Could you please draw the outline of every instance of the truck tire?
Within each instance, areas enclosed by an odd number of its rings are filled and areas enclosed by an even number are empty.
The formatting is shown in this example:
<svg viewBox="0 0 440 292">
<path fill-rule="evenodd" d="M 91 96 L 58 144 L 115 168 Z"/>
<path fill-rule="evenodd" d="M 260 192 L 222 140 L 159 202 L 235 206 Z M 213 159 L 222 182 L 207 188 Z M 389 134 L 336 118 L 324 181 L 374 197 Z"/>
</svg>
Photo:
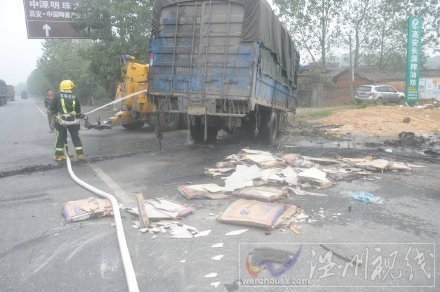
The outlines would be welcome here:
<svg viewBox="0 0 440 292">
<path fill-rule="evenodd" d="M 191 136 L 195 143 L 204 143 L 204 126 L 201 121 L 202 118 L 196 116 L 195 120 L 190 123 L 190 132 Z M 219 129 L 216 127 L 208 126 L 207 129 L 207 139 L 206 143 L 213 143 L 216 141 L 218 134 Z"/>
<path fill-rule="evenodd" d="M 145 124 L 145 122 L 141 121 L 137 121 L 137 122 L 129 124 L 122 125 L 125 129 L 132 130 L 139 130 L 143 128 Z"/>
<path fill-rule="evenodd" d="M 180 122 L 180 115 L 175 113 L 159 113 L 160 126 L 162 131 L 172 131 L 178 129 Z"/>
<path fill-rule="evenodd" d="M 193 117 L 194 120 L 190 120 L 190 124 L 189 126 L 191 138 L 193 139 L 195 143 L 203 143 L 204 138 L 204 134 L 203 129 L 201 122 L 201 118 L 195 117 Z"/>
<path fill-rule="evenodd" d="M 180 122 L 180 114 L 176 113 L 168 113 L 165 111 L 170 110 L 170 106 L 172 111 L 173 110 L 177 110 L 178 106 L 177 102 L 170 101 L 170 102 L 171 103 L 167 104 L 165 99 L 160 99 L 158 105 L 158 109 L 163 110 L 166 112 L 160 112 L 159 115 L 159 119 L 161 131 L 172 131 L 178 129 Z"/>
</svg>

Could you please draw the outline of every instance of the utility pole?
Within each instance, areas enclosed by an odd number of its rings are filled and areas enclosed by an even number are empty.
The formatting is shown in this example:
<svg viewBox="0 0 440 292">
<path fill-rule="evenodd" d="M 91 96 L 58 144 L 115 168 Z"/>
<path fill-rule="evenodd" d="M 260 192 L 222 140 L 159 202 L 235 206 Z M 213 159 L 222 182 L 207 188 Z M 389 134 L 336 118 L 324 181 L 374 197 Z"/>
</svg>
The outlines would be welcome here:
<svg viewBox="0 0 440 292">
<path fill-rule="evenodd" d="M 350 65 L 350 91 L 349 96 L 351 100 L 353 97 L 353 90 L 354 74 L 353 67 L 352 50 L 352 44 L 351 33 L 349 36 L 349 51 L 350 57 L 349 55 Z"/>
</svg>

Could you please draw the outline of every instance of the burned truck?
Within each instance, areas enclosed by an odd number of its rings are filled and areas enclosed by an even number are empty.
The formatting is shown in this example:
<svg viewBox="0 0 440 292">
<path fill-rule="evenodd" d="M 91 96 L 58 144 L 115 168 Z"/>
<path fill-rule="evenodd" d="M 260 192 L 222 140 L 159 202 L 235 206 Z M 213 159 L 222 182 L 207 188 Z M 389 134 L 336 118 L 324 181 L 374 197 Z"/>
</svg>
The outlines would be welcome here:
<svg viewBox="0 0 440 292">
<path fill-rule="evenodd" d="M 152 30 L 152 39 L 150 43 L 150 59 L 149 92 L 150 99 L 156 104 L 158 111 L 171 114 L 182 113 L 188 115 L 188 125 L 192 138 L 197 142 L 210 141 L 215 140 L 220 129 L 231 132 L 238 128 L 242 128 L 272 145 L 289 111 L 295 113 L 299 63 L 300 57 L 294 43 L 287 30 L 281 23 L 266 0 L 201 0 L 195 1 L 173 0 L 155 1 L 153 9 Z"/>
</svg>

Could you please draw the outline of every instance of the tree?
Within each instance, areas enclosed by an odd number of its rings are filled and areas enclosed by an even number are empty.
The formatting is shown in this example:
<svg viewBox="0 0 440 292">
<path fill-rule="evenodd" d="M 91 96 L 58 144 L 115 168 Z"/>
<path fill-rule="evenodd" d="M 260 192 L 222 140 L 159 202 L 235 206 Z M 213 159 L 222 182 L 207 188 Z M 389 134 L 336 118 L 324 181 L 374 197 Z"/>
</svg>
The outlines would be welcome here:
<svg viewBox="0 0 440 292">
<path fill-rule="evenodd" d="M 35 96 L 45 96 L 46 90 L 47 88 L 51 88 L 52 86 L 48 79 L 45 76 L 41 69 L 35 69 L 30 75 L 27 80 L 27 90 L 29 91 L 29 93 Z M 22 92 L 21 91 L 21 90 L 25 90 L 26 88 L 23 88 L 20 90 L 16 88 L 16 93 Z"/>
<path fill-rule="evenodd" d="M 426 1 L 424 0 L 411 0 L 403 2 L 396 0 L 372 0 L 373 4 L 372 8 L 374 13 L 377 17 L 371 28 L 373 34 L 366 52 L 368 63 L 375 64 L 381 69 L 388 66 L 397 67 L 403 67 L 406 62 L 407 35 L 408 19 L 411 15 L 424 17 L 424 29 L 422 41 L 422 56 L 426 57 L 426 52 L 435 50 L 439 45 L 439 39 L 435 37 L 435 24 L 439 22 L 435 15 L 440 7 L 437 0 Z"/>
<path fill-rule="evenodd" d="M 57 89 L 59 84 L 62 80 L 69 79 L 74 81 L 76 86 L 76 95 L 80 98 L 83 103 L 87 103 L 97 98 L 101 98 L 105 96 L 99 86 L 96 82 L 94 77 L 90 72 L 90 61 L 82 55 L 82 51 L 86 50 L 94 45 L 90 40 L 48 40 L 43 45 L 43 56 L 38 60 L 37 67 L 38 71 L 45 77 L 50 88 Z"/>
<path fill-rule="evenodd" d="M 90 61 L 90 70 L 98 82 L 106 89 L 107 93 L 113 95 L 117 82 L 121 80 L 121 67 L 119 55 L 124 54 L 128 54 L 134 56 L 139 60 L 147 61 L 150 35 L 150 30 L 152 6 L 149 0 L 124 0 L 120 1 L 104 0 L 89 0 L 84 2 L 80 8 L 87 24 L 92 30 L 90 35 L 94 41 L 94 45 L 83 51 L 84 57 Z"/>
<path fill-rule="evenodd" d="M 372 33 L 371 27 L 373 22 L 375 18 L 373 13 L 373 9 L 371 9 L 371 4 L 372 0 L 348 0 L 343 6 L 341 10 L 342 12 L 343 27 L 346 32 L 350 35 L 354 32 L 354 66 L 356 69 L 359 65 L 361 60 L 361 51 L 366 44 L 368 44 L 368 40 Z"/>
<path fill-rule="evenodd" d="M 307 53 L 310 60 L 316 62 L 320 56 L 321 63 L 325 66 L 327 56 L 331 49 L 338 39 L 340 31 L 340 26 L 342 1 L 336 0 L 273 0 L 274 4 L 278 7 L 280 16 L 286 24 L 295 40 L 299 43 L 300 48 Z"/>
</svg>

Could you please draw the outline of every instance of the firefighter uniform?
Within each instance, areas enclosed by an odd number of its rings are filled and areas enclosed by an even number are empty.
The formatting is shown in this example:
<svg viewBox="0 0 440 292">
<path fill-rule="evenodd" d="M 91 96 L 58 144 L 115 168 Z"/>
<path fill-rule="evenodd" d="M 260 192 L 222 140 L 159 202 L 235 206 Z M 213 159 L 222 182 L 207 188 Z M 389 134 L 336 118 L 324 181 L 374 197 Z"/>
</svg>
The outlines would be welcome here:
<svg viewBox="0 0 440 292">
<path fill-rule="evenodd" d="M 79 138 L 80 122 L 79 118 L 84 116 L 81 113 L 81 107 L 79 101 L 74 94 L 71 93 L 74 86 L 73 82 L 69 80 L 66 80 L 60 83 L 60 92 L 56 94 L 51 106 L 52 114 L 56 115 L 55 123 L 56 133 L 56 141 L 55 160 L 64 160 L 65 158 L 63 150 L 67 143 L 67 132 L 69 131 L 77 156 L 78 160 L 84 159 L 83 145 L 80 138 Z"/>
</svg>

